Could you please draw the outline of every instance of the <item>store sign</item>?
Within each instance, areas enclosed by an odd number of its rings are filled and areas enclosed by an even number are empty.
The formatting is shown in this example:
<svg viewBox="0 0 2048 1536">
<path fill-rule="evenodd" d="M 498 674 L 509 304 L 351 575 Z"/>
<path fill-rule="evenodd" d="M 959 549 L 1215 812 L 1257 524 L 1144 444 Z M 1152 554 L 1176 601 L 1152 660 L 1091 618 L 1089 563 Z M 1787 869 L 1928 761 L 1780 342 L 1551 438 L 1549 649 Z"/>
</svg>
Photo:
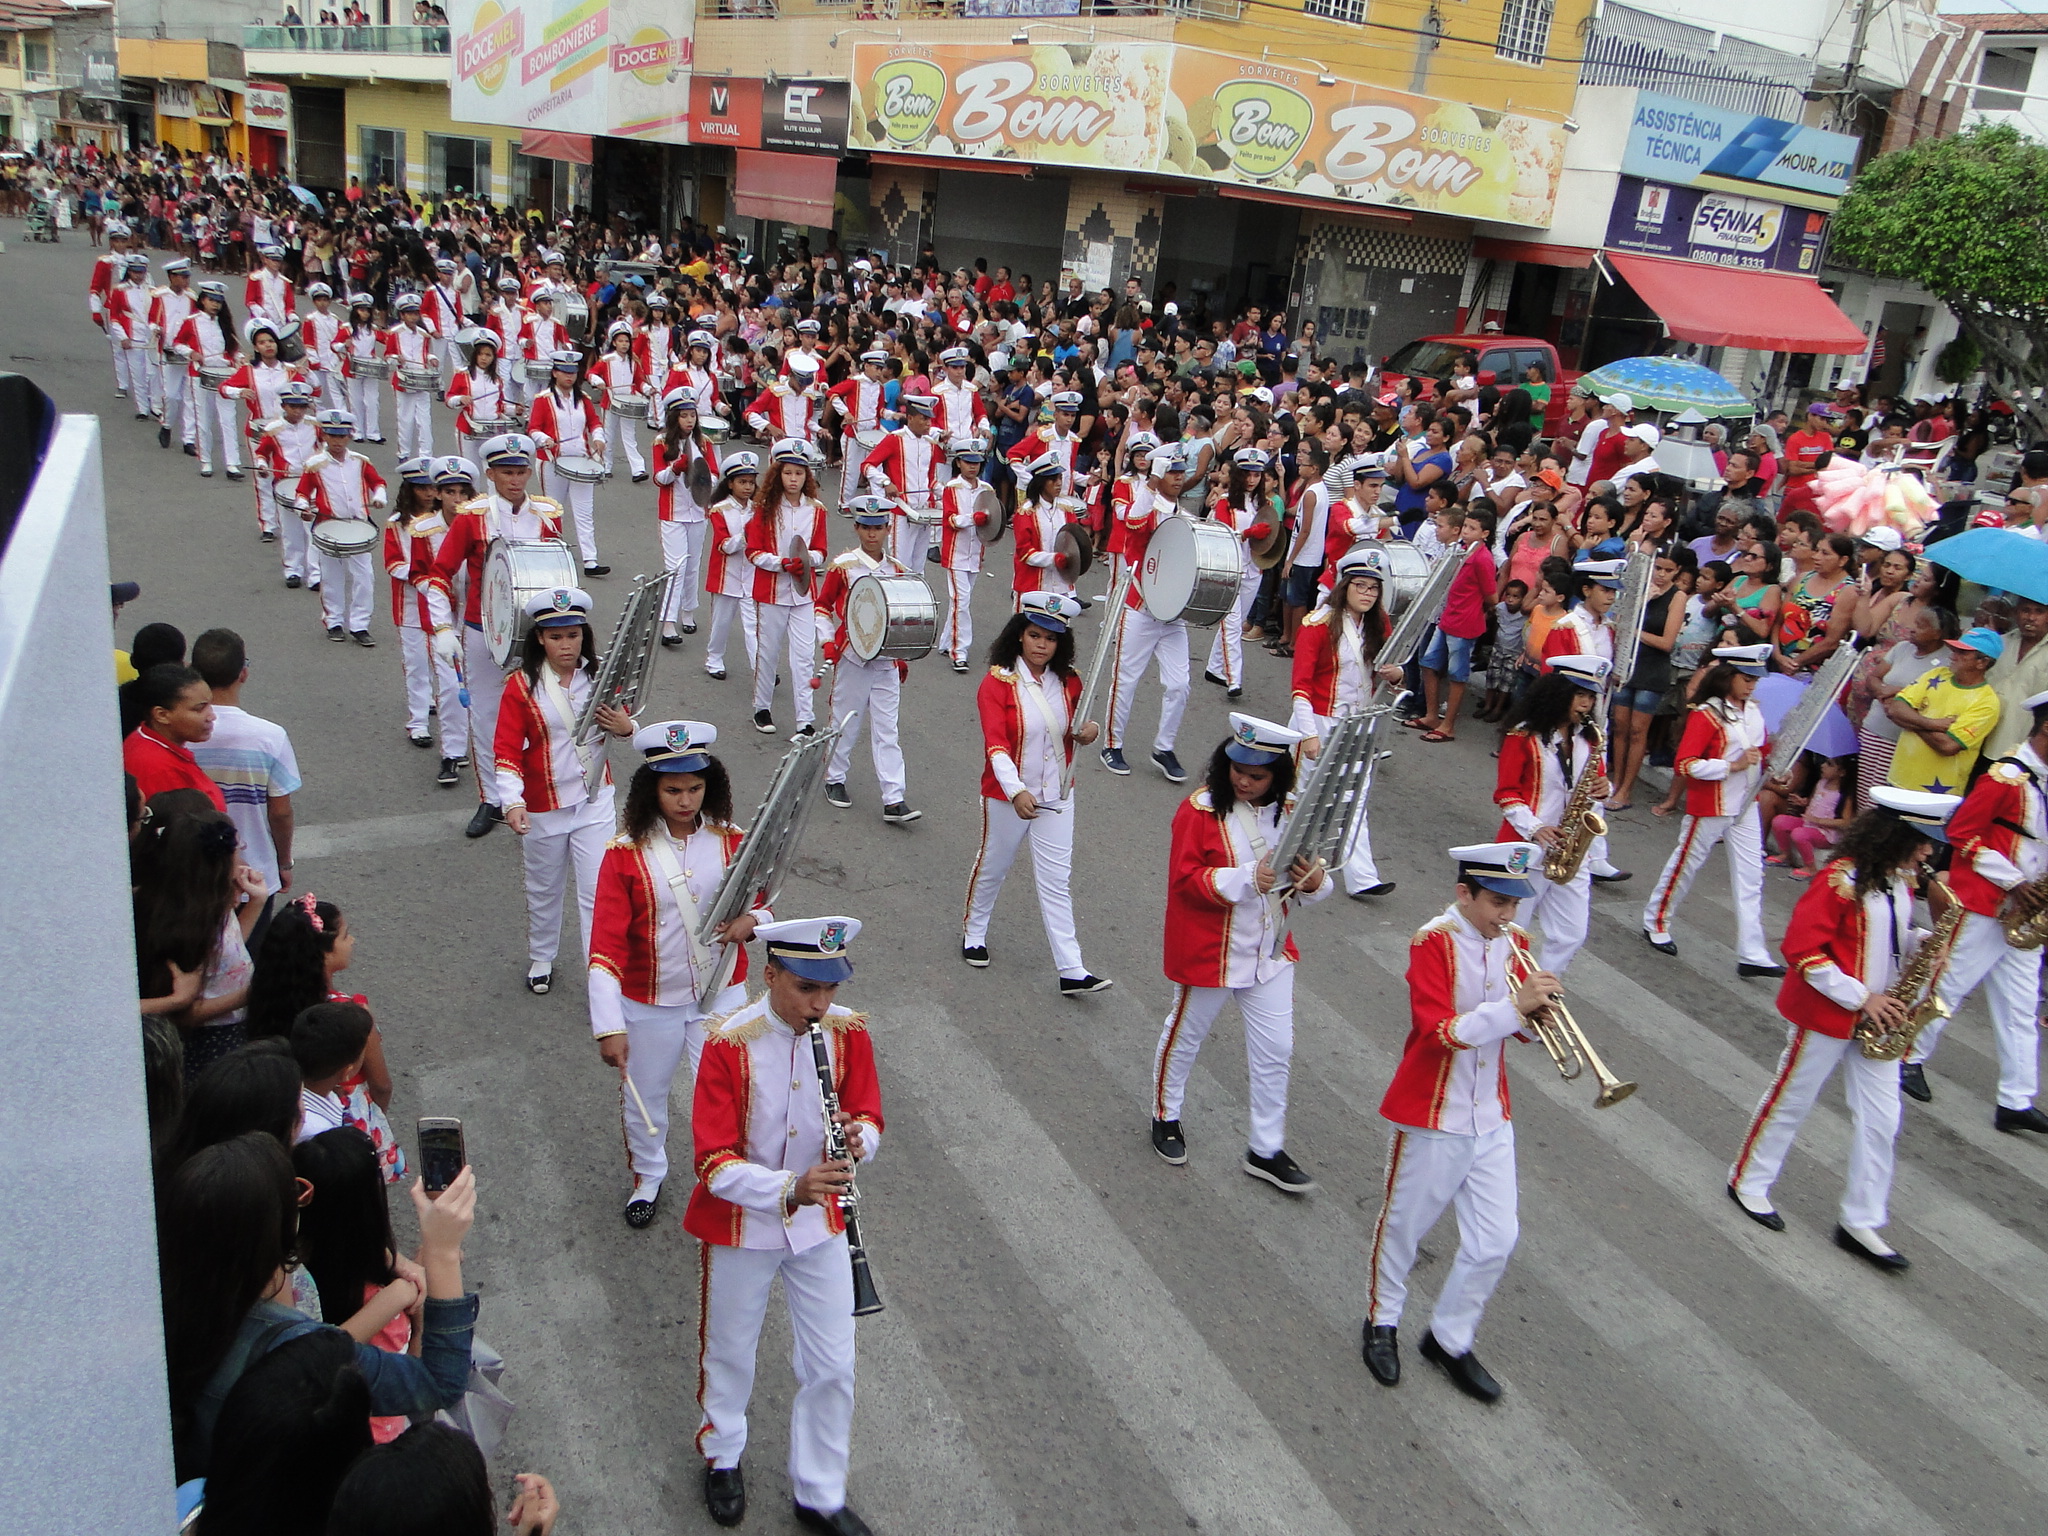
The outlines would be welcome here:
<svg viewBox="0 0 2048 1536">
<path fill-rule="evenodd" d="M 191 87 L 193 115 L 200 123 L 210 126 L 230 126 L 234 120 L 232 95 L 224 89 L 208 85 L 195 84 Z"/>
<path fill-rule="evenodd" d="M 1080 15 L 1081 9 L 1080 0 L 963 0 L 962 16 L 973 18 L 1050 17 Z"/>
<path fill-rule="evenodd" d="M 760 79 L 695 76 L 690 83 L 688 122 L 689 142 L 752 149 L 840 154 L 846 145 L 849 91 L 845 80 L 779 79 L 771 84 Z"/>
<path fill-rule="evenodd" d="M 856 45 L 848 143 L 855 148 L 1090 167 L 1262 188 L 1343 203 L 1405 207 L 1541 227 L 1551 219 L 1567 136 L 1560 124 L 1347 81 L 1321 87 L 1314 73 L 1168 43 L 1120 41 L 1095 44 Z"/>
<path fill-rule="evenodd" d="M 651 142 L 686 143 L 695 10 L 663 0 L 583 0 L 565 5 L 546 0 L 456 0 L 449 10 L 454 46 L 450 110 L 455 119 L 534 130 L 635 138 Z"/>
<path fill-rule="evenodd" d="M 287 131 L 290 119 L 290 101 L 288 88 L 281 83 L 248 81 L 244 102 L 245 117 L 249 125 L 276 131 Z"/>
<path fill-rule="evenodd" d="M 98 99 L 116 100 L 121 96 L 118 54 L 112 48 L 86 47 L 82 55 L 82 86 L 85 94 Z"/>
<path fill-rule="evenodd" d="M 1768 201 L 1623 177 L 1611 213 L 1605 246 L 1614 250 L 1669 257 L 1712 265 L 1817 274 L 1829 219 L 1824 214 Z"/>
<path fill-rule="evenodd" d="M 156 113 L 163 117 L 190 119 L 195 115 L 191 86 L 185 83 L 163 82 L 158 84 L 156 92 Z"/>
<path fill-rule="evenodd" d="M 1638 91 L 1622 165 L 1623 174 L 1689 186 L 1703 177 L 1729 178 L 1833 195 L 1846 192 L 1860 147 L 1860 139 L 1791 122 L 1701 104 L 1648 91 Z"/>
</svg>

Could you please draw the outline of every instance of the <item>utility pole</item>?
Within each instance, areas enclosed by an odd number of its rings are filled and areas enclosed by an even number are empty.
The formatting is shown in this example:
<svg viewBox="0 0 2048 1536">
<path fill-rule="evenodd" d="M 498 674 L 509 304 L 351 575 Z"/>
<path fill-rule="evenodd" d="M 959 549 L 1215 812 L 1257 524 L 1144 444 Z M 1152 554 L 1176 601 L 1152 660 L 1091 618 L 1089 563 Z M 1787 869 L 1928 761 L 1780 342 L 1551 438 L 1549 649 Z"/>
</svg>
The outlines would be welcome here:
<svg viewBox="0 0 2048 1536">
<path fill-rule="evenodd" d="M 1858 116 L 1855 105 L 1860 99 L 1856 84 L 1861 58 L 1865 50 L 1871 14 L 1870 0 L 1856 0 L 1852 26 L 1852 34 L 1845 65 L 1845 75 L 1841 96 L 1834 114 L 1834 127 L 1839 131 L 1851 131 Z"/>
</svg>

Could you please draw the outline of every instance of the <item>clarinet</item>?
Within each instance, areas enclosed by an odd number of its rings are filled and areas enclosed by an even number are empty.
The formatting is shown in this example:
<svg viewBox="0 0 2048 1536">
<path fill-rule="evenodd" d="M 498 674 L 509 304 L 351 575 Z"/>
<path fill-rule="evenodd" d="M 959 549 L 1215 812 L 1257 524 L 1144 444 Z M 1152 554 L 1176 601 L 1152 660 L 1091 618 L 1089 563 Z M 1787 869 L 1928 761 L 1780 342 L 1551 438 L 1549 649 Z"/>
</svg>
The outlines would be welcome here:
<svg viewBox="0 0 2048 1536">
<path fill-rule="evenodd" d="M 858 1224 L 859 1193 L 849 1171 L 849 1181 L 837 1200 L 849 1246 L 854 1300 L 852 1316 L 865 1317 L 885 1310 L 873 1279 Z M 843 1126 L 837 1120 L 841 1105 L 833 1081 L 832 1070 L 824 1035 L 818 1023 L 813 1021 L 808 1030 L 820 1086 L 824 1120 L 825 1153 L 828 1160 L 852 1163 Z"/>
</svg>

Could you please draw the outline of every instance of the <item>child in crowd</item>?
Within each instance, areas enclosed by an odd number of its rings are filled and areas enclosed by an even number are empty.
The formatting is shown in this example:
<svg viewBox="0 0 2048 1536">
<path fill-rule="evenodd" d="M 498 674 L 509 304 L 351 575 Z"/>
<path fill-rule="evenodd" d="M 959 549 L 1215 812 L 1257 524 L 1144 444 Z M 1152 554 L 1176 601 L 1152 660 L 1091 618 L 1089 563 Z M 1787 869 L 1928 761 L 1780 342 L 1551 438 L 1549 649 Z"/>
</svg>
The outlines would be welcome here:
<svg viewBox="0 0 2048 1536">
<path fill-rule="evenodd" d="M 1495 632 L 1487 679 L 1487 694 L 1477 718 L 1490 723 L 1500 721 L 1515 708 L 1524 688 L 1523 649 L 1528 620 L 1526 609 L 1529 593 L 1527 583 L 1518 579 L 1510 579 L 1503 588 L 1500 600 L 1495 605 Z"/>
<path fill-rule="evenodd" d="M 301 1141 L 346 1123 L 347 1101 L 335 1090 L 361 1075 L 364 1057 L 374 1025 L 368 1010 L 352 1002 L 324 1002 L 304 1009 L 291 1026 L 290 1044 L 302 1076 L 302 1114 L 296 1139 Z"/>
<path fill-rule="evenodd" d="M 1781 813 L 1773 818 L 1771 830 L 1779 852 L 1766 855 L 1765 864 L 1790 866 L 1790 872 L 1795 879 L 1809 879 L 1823 862 L 1817 851 L 1831 847 L 1849 823 L 1854 807 L 1843 804 L 1850 758 L 1832 757 L 1821 761 L 1819 782 L 1809 796 L 1788 796 L 1785 805 L 1804 814 Z"/>
</svg>

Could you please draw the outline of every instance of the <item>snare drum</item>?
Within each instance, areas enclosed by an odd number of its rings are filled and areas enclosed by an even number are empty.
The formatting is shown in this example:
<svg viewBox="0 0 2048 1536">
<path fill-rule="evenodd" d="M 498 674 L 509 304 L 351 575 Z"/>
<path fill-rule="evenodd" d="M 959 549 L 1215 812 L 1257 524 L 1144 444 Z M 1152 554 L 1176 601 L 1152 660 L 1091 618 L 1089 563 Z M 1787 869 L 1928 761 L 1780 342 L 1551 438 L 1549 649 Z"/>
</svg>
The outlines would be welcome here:
<svg viewBox="0 0 2048 1536">
<path fill-rule="evenodd" d="M 924 581 L 916 576 L 873 573 L 855 579 L 848 591 L 845 614 L 848 650 L 863 662 L 881 659 L 911 661 L 926 657 L 935 646 L 938 622 L 936 602 Z"/>
<path fill-rule="evenodd" d="M 853 439 L 862 451 L 863 458 L 880 444 L 886 434 L 881 427 L 877 426 L 852 433 Z"/>
<path fill-rule="evenodd" d="M 721 416 L 699 412 L 698 427 L 701 434 L 707 442 L 720 443 L 728 441 L 731 437 L 731 426 L 729 420 Z"/>
<path fill-rule="evenodd" d="M 520 424 L 518 417 L 509 415 L 500 417 L 471 417 L 469 435 L 481 439 L 518 431 Z"/>
<path fill-rule="evenodd" d="M 551 384 L 551 364 L 545 357 L 525 360 L 521 365 L 523 376 L 530 385 L 546 388 Z"/>
<path fill-rule="evenodd" d="M 926 493 L 915 493 L 898 498 L 898 504 L 905 508 L 904 517 L 909 524 L 924 526 L 935 526 L 941 523 L 944 515 L 939 492 Z"/>
<path fill-rule="evenodd" d="M 563 479 L 580 483 L 601 483 L 609 477 L 606 468 L 599 460 L 581 455 L 563 455 L 550 462 L 548 469 Z"/>
<path fill-rule="evenodd" d="M 500 538 L 491 541 L 486 557 L 479 611 L 485 643 L 494 661 L 504 668 L 513 665 L 530 624 L 524 612 L 524 603 L 538 593 L 556 588 L 575 588 L 579 576 L 568 546 L 560 540 L 510 541 Z"/>
<path fill-rule="evenodd" d="M 619 417 L 645 422 L 649 417 L 649 403 L 645 396 L 635 394 L 613 395 L 608 409 Z"/>
<path fill-rule="evenodd" d="M 202 364 L 198 367 L 198 383 L 202 389 L 217 393 L 236 370 L 231 366 Z"/>
<path fill-rule="evenodd" d="M 1396 618 L 1421 594 L 1429 579 L 1430 563 L 1412 542 L 1400 540 L 1366 540 L 1354 546 L 1354 550 L 1376 558 L 1382 583 L 1382 603 L 1390 618 Z"/>
<path fill-rule="evenodd" d="M 1236 535 L 1221 523 L 1175 515 L 1166 518 L 1150 534 L 1137 584 L 1147 613 L 1164 622 L 1182 621 L 1201 627 L 1215 626 L 1234 607 L 1242 575 L 1242 560 Z"/>
<path fill-rule="evenodd" d="M 438 371 L 430 367 L 401 364 L 397 370 L 398 383 L 410 391 L 434 392 L 438 390 Z"/>
<path fill-rule="evenodd" d="M 352 518 L 334 518 L 312 524 L 309 540 L 320 553 L 338 558 L 369 554 L 379 546 L 380 536 L 375 526 L 368 520 Z"/>
<path fill-rule="evenodd" d="M 392 359 L 386 357 L 363 357 L 347 354 L 348 371 L 353 377 L 378 380 L 390 379 L 393 369 Z"/>
</svg>

